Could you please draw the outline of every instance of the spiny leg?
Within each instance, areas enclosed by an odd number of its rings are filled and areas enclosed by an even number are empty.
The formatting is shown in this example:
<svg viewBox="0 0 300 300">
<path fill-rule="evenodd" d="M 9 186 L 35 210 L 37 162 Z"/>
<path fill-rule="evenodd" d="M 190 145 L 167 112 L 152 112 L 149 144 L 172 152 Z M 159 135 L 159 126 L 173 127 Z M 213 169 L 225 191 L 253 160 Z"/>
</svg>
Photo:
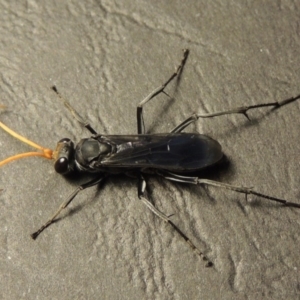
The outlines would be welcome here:
<svg viewBox="0 0 300 300">
<path fill-rule="evenodd" d="M 137 107 L 137 128 L 138 134 L 145 134 L 145 128 L 143 116 L 143 105 L 145 104 L 159 94 L 162 93 L 166 94 L 168 97 L 168 95 L 164 90 L 169 83 L 178 75 L 179 75 L 187 59 L 189 53 L 189 49 L 184 49 L 183 52 L 183 57 L 180 64 L 176 70 L 168 80 L 161 86 L 152 91 L 145 99 L 141 101 Z"/>
<path fill-rule="evenodd" d="M 169 180 L 179 182 L 188 183 L 199 184 L 203 184 L 222 188 L 234 191 L 240 193 L 247 195 L 245 196 L 252 194 L 268 200 L 280 203 L 284 205 L 284 206 L 300 208 L 300 203 L 289 202 L 289 201 L 275 197 L 270 196 L 265 194 L 254 191 L 252 188 L 242 187 L 211 180 L 207 179 L 203 179 L 196 177 L 183 176 L 169 172 L 165 172 L 161 173 L 157 173 L 160 175 Z"/>
<path fill-rule="evenodd" d="M 52 86 L 52 88 L 51 88 L 58 96 L 63 102 L 65 106 L 71 113 L 76 120 L 83 126 L 91 132 L 91 133 L 96 135 L 98 133 L 91 127 L 90 123 L 83 119 L 79 114 L 71 105 L 68 101 L 64 99 L 58 91 L 56 87 L 57 86 Z"/>
<path fill-rule="evenodd" d="M 94 178 L 94 179 L 88 182 L 77 187 L 77 189 L 71 194 L 69 196 L 66 201 L 62 203 L 54 215 L 43 225 L 35 232 L 31 234 L 31 237 L 35 240 L 39 235 L 42 231 L 43 231 L 53 223 L 54 223 L 57 217 L 61 212 L 61 211 L 67 207 L 78 194 L 80 192 L 87 188 L 91 187 L 100 183 L 101 183 L 106 176 L 107 175 L 101 175 L 101 177 Z"/>
<path fill-rule="evenodd" d="M 214 264 L 210 261 L 208 259 L 192 242 L 165 214 L 161 212 L 149 201 L 145 195 L 146 186 L 146 182 L 143 176 L 141 174 L 139 178 L 138 191 L 138 196 L 141 201 L 156 215 L 160 218 L 167 223 L 169 223 L 173 228 L 188 244 L 192 249 L 198 255 L 202 258 L 202 260 L 206 262 L 206 267 L 210 267 Z"/>
<path fill-rule="evenodd" d="M 216 112 L 215 113 L 201 114 L 193 114 L 176 127 L 170 132 L 172 133 L 176 133 L 180 132 L 192 123 L 196 122 L 199 118 L 210 118 L 219 116 L 223 115 L 236 114 L 243 114 L 249 121 L 250 119 L 247 113 L 248 110 L 264 107 L 271 107 L 278 108 L 285 105 L 298 99 L 300 99 L 300 95 L 295 96 L 297 97 L 293 97 L 283 100 L 270 103 L 259 104 L 255 105 L 247 106 L 240 107 L 229 110 Z"/>
</svg>

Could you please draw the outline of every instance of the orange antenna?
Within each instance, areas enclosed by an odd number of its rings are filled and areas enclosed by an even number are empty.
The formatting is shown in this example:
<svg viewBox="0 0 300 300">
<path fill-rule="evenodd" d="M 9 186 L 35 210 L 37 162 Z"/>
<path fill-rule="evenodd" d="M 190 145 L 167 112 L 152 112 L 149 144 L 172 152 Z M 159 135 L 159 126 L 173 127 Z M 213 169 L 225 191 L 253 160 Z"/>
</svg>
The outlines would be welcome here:
<svg viewBox="0 0 300 300">
<path fill-rule="evenodd" d="M 0 127 L 8 133 L 19 140 L 41 151 L 39 152 L 28 152 L 15 155 L 1 161 L 0 162 L 0 167 L 12 161 L 26 157 L 34 156 L 38 156 L 43 157 L 48 159 L 52 159 L 53 154 L 53 150 L 46 148 L 43 147 L 37 144 L 18 134 L 9 128 L 4 124 L 0 121 Z M 0 105 L 0 107 L 5 107 L 2 105 Z"/>
</svg>

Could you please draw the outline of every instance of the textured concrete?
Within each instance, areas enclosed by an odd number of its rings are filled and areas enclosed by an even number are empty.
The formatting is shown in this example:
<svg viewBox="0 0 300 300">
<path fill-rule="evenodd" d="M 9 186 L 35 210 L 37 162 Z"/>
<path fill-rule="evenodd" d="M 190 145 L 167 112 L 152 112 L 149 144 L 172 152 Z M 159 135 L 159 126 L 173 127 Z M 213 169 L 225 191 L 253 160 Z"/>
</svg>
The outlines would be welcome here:
<svg viewBox="0 0 300 300">
<path fill-rule="evenodd" d="M 191 52 L 179 83 L 171 85 L 167 91 L 175 100 L 161 96 L 145 107 L 146 127 L 152 132 L 167 132 L 193 112 L 211 112 L 243 105 L 281 100 L 300 93 L 300 62 L 299 7 L 291 1 L 245 1 L 239 4 L 235 1 L 146 1 L 80 1 L 30 1 L 0 1 L 0 102 L 9 108 L 1 114 L 1 121 L 20 133 L 45 146 L 53 148 L 59 139 L 68 137 L 78 141 L 89 134 L 78 125 L 50 88 L 54 83 L 60 91 L 102 134 L 127 134 L 136 132 L 136 106 L 139 101 L 168 77 L 181 59 L 181 48 L 189 48 Z M 34 242 L 29 235 L 44 222 L 75 187 L 86 179 L 67 180 L 55 174 L 51 161 L 35 158 L 28 158 L 2 167 L 0 171 L 0 186 L 5 190 L 0 194 L 1 210 L 0 299 L 262 299 L 297 299 L 300 293 L 299 273 L 300 265 L 300 210 L 281 207 L 253 196 L 248 203 L 243 195 L 219 189 L 176 184 L 155 178 L 149 178 L 149 193 L 156 206 L 169 215 L 173 214 L 172 219 L 214 263 L 214 268 L 208 269 L 171 228 L 151 214 L 137 199 L 135 179 L 119 177 L 108 179 L 103 189 L 91 188 L 77 198 L 61 220 L 48 229 Z M 199 122 L 186 130 L 204 133 L 220 141 L 230 164 L 210 178 L 237 185 L 252 186 L 258 191 L 300 203 L 299 160 L 300 100 L 273 111 L 268 108 L 250 112 L 252 123 L 241 116 L 225 116 Z M 16 153 L 29 151 L 28 147 L 0 130 L 1 159 Z"/>
</svg>

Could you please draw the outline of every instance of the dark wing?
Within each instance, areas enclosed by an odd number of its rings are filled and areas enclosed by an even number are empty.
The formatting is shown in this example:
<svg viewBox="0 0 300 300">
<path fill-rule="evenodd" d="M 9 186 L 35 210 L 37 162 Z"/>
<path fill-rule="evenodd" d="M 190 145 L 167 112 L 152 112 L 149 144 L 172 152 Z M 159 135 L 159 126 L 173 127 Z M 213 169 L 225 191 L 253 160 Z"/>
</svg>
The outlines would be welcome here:
<svg viewBox="0 0 300 300">
<path fill-rule="evenodd" d="M 190 171 L 200 169 L 213 164 L 220 160 L 223 157 L 220 144 L 214 140 L 204 135 L 187 133 L 178 133 L 174 134 L 164 134 L 142 135 L 120 136 L 122 135 L 109 136 L 105 136 L 105 138 L 116 145 L 116 152 L 106 158 L 99 161 L 99 166 L 114 167 L 130 167 L 164 169 L 176 171 Z"/>
</svg>

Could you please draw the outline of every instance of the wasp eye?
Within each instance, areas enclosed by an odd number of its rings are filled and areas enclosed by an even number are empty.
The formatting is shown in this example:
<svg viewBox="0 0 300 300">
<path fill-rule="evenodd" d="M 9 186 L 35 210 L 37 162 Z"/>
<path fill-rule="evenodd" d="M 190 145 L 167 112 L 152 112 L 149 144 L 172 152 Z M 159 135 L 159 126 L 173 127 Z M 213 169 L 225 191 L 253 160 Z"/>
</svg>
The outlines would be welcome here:
<svg viewBox="0 0 300 300">
<path fill-rule="evenodd" d="M 55 162 L 54 167 L 56 172 L 60 174 L 63 174 L 68 173 L 69 169 L 69 161 L 66 157 L 62 157 L 60 158 Z"/>
<path fill-rule="evenodd" d="M 57 144 L 57 146 L 54 152 L 54 157 L 55 161 L 54 166 L 56 172 L 60 174 L 66 174 L 72 171 L 73 171 L 74 163 L 74 146 L 73 142 L 69 139 L 65 138 L 60 140 Z"/>
</svg>

